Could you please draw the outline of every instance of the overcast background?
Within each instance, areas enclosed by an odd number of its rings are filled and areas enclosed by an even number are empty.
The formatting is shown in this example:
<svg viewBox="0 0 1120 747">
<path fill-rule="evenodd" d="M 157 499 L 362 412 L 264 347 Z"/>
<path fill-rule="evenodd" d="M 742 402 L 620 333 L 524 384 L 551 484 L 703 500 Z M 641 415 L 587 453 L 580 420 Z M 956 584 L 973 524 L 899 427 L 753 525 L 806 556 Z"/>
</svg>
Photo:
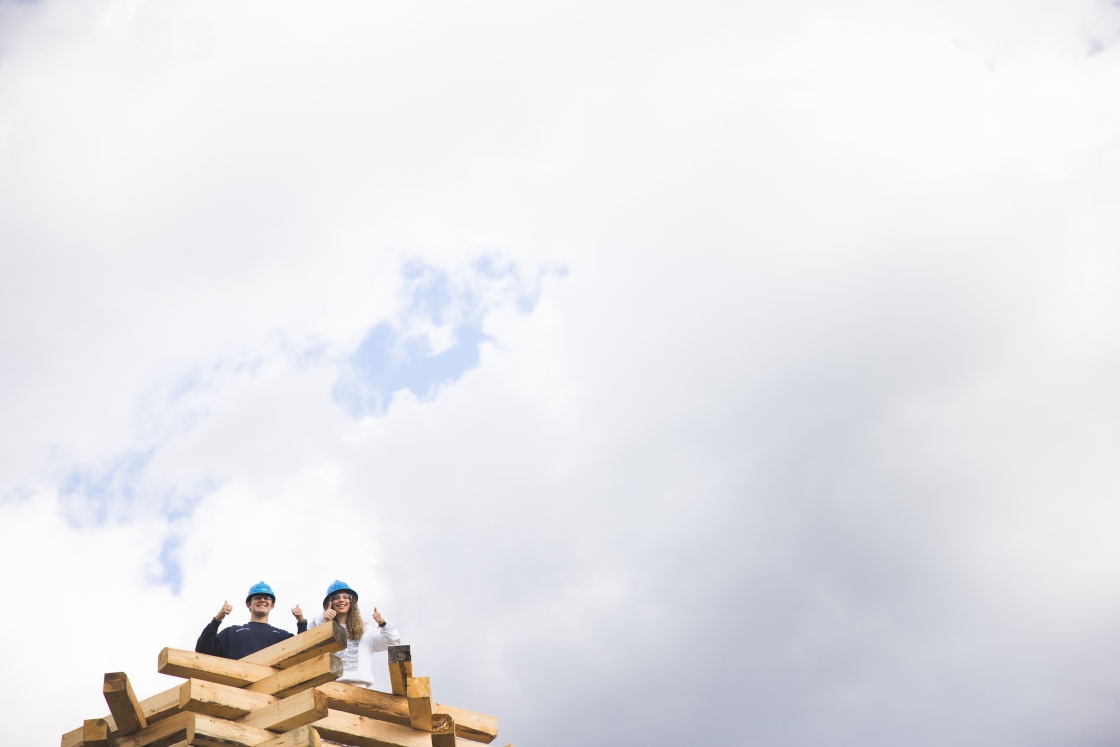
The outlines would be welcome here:
<svg viewBox="0 0 1120 747">
<path fill-rule="evenodd" d="M 243 623 L 245 590 L 263 578 L 278 590 L 273 623 L 295 630 L 289 607 L 316 608 L 330 582 L 341 577 L 397 624 L 438 701 L 499 716 L 499 745 L 1108 745 L 1120 739 L 1120 3 L 1093 0 L 893 2 L 206 2 L 127 0 L 0 0 L 0 599 L 0 709 L 5 743 L 56 744 L 60 734 L 104 713 L 102 673 L 126 670 L 142 698 L 176 684 L 154 670 L 162 646 L 186 648 L 227 598 Z"/>
</svg>

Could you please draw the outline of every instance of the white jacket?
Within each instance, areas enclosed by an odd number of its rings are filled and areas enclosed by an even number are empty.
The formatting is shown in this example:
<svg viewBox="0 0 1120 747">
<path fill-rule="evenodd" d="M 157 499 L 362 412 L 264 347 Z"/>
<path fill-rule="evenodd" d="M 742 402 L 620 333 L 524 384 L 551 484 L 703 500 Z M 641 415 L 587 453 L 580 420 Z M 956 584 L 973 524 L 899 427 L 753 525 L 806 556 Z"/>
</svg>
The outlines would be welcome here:
<svg viewBox="0 0 1120 747">
<path fill-rule="evenodd" d="M 337 681 L 372 689 L 374 684 L 373 665 L 373 653 L 387 650 L 389 645 L 398 645 L 402 639 L 391 622 L 386 619 L 384 628 L 380 627 L 371 617 L 363 619 L 364 629 L 361 639 L 356 641 L 348 638 L 347 649 L 338 653 L 344 664 L 344 673 Z M 324 623 L 324 615 L 320 610 L 308 620 L 308 630 Z"/>
</svg>

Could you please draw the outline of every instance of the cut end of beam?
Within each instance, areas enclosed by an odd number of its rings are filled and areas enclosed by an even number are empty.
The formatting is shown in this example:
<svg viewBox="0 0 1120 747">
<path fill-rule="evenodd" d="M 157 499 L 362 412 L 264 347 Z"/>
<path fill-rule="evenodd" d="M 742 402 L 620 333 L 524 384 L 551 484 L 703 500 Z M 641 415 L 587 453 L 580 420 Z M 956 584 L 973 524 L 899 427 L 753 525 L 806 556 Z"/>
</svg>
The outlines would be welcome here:
<svg viewBox="0 0 1120 747">
<path fill-rule="evenodd" d="M 116 742 L 112 735 L 110 727 L 108 723 L 105 719 L 90 719 L 83 722 L 81 744 L 85 747 L 116 747 Z"/>
<path fill-rule="evenodd" d="M 431 719 L 432 731 L 431 741 L 432 747 L 456 747 L 455 728 L 455 724 L 454 720 L 450 715 L 442 713 L 433 713 Z"/>
</svg>

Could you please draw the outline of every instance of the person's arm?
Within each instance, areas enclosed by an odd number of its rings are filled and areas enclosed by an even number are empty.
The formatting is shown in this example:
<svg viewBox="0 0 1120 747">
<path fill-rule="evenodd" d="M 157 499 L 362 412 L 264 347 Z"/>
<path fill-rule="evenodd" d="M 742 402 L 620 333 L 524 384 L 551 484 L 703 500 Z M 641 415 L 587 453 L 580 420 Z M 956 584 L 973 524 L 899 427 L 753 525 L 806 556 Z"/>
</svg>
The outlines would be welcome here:
<svg viewBox="0 0 1120 747">
<path fill-rule="evenodd" d="M 218 630 L 222 620 L 232 611 L 232 606 L 226 601 L 220 610 L 204 629 L 197 641 L 195 651 L 199 653 L 218 656 L 223 656 L 220 638 L 218 636 Z"/>
<path fill-rule="evenodd" d="M 323 613 L 321 611 L 314 613 L 311 617 L 307 619 L 307 629 L 311 629 L 316 627 L 324 623 Z"/>
<path fill-rule="evenodd" d="M 205 654 L 217 656 L 222 656 L 221 644 L 218 638 L 218 629 L 220 625 L 220 621 L 215 618 L 211 620 L 203 630 L 196 643 L 195 652 Z"/>
<path fill-rule="evenodd" d="M 291 610 L 297 621 L 297 635 L 307 631 L 308 627 L 307 622 L 303 615 L 300 605 L 297 605 Z"/>
<path fill-rule="evenodd" d="M 377 625 L 376 632 L 373 633 L 373 651 L 377 652 L 384 651 L 391 645 L 396 645 L 400 643 L 401 639 L 400 635 L 391 622 L 383 618 L 375 606 L 373 614 L 373 622 Z"/>
</svg>

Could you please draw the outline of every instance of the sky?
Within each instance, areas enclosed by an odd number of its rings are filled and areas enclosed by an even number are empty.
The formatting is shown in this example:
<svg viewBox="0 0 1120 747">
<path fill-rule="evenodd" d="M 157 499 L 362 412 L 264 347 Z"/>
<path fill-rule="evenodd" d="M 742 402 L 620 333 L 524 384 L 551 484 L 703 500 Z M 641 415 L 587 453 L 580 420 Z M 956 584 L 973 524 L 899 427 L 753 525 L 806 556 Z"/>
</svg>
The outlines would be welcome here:
<svg viewBox="0 0 1120 747">
<path fill-rule="evenodd" d="M 397 626 L 438 701 L 499 717 L 498 746 L 748 744 L 760 747 L 937 745 L 1096 746 L 1120 741 L 1120 180 L 1120 4 L 1101 0 L 556 2 L 224 2 L 168 0 L 0 0 L 0 592 L 4 740 L 42 745 L 104 712 L 102 674 L 125 670 L 142 698 L 177 684 L 154 670 L 160 648 L 189 648 L 226 599 L 241 624 L 245 590 L 262 579 L 277 589 L 272 623 L 294 631 L 293 605 L 313 611 L 332 581 L 342 578 Z"/>
</svg>

